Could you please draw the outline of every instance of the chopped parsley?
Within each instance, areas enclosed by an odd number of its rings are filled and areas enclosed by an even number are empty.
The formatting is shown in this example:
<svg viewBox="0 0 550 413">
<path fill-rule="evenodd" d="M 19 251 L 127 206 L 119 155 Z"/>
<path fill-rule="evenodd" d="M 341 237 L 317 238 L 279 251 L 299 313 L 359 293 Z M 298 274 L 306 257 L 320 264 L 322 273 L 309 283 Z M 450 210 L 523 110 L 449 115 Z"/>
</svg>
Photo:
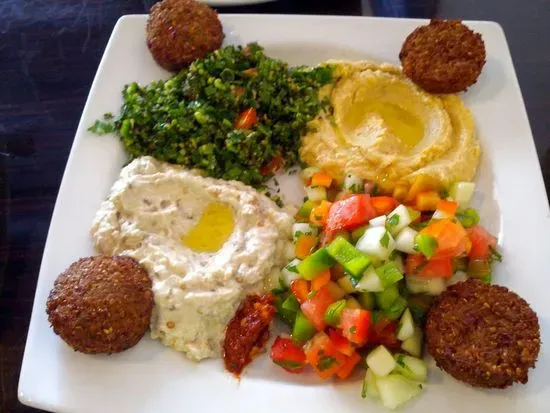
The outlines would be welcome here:
<svg viewBox="0 0 550 413">
<path fill-rule="evenodd" d="M 389 233 L 386 231 L 380 240 L 380 246 L 381 244 L 384 248 L 388 248 L 389 244 Z"/>
<path fill-rule="evenodd" d="M 491 246 L 489 246 L 489 250 L 491 254 L 491 260 L 492 262 L 496 261 L 498 262 L 502 262 L 503 258 L 502 254 L 497 251 L 496 249 Z"/>
<path fill-rule="evenodd" d="M 356 326 L 353 326 L 349 328 L 349 333 L 351 334 L 355 334 L 357 329 Z"/>
<path fill-rule="evenodd" d="M 316 294 L 318 292 L 315 290 L 313 290 L 309 292 L 307 296 L 308 300 L 309 299 L 313 298 Z"/>
<path fill-rule="evenodd" d="M 293 370 L 296 369 L 297 369 L 303 366 L 303 364 L 295 361 L 287 360 L 281 360 L 275 361 L 274 359 L 275 364 L 276 364 L 284 368 Z"/>
<path fill-rule="evenodd" d="M 388 218 L 386 222 L 387 226 L 391 228 L 395 227 L 399 224 L 400 218 L 399 214 L 393 214 Z"/>
</svg>

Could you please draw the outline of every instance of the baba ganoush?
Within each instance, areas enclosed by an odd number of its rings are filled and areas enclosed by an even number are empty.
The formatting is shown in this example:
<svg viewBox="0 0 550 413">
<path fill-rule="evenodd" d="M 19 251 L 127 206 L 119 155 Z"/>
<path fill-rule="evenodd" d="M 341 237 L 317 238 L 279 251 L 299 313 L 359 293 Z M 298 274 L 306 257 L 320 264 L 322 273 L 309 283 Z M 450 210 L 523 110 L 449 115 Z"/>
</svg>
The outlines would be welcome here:
<svg viewBox="0 0 550 413">
<path fill-rule="evenodd" d="M 203 177 L 191 171 L 146 157 L 136 159 L 123 169 L 108 198 L 102 204 L 94 220 L 91 233 L 96 250 L 103 254 L 127 255 L 139 261 L 147 269 L 152 280 L 155 304 L 151 324 L 152 337 L 195 360 L 220 356 L 225 328 L 245 295 L 262 293 L 267 278 L 277 271 L 287 262 L 293 218 L 269 199 L 252 188 L 235 181 L 226 181 Z"/>
<path fill-rule="evenodd" d="M 303 137 L 300 152 L 301 157 L 307 164 L 318 166 L 339 180 L 343 180 L 346 172 L 377 183 L 390 190 L 400 180 L 412 182 L 416 176 L 421 174 L 429 176 L 445 187 L 456 181 L 469 181 L 473 179 L 477 168 L 480 152 L 480 148 L 473 118 L 470 112 L 457 95 L 433 95 L 425 92 L 404 75 L 397 66 L 366 61 L 354 62 L 341 62 L 333 61 L 327 63 L 334 67 L 334 83 L 323 88 L 320 93 L 329 98 L 333 107 L 333 115 L 323 114 L 310 123 L 312 132 Z"/>
</svg>

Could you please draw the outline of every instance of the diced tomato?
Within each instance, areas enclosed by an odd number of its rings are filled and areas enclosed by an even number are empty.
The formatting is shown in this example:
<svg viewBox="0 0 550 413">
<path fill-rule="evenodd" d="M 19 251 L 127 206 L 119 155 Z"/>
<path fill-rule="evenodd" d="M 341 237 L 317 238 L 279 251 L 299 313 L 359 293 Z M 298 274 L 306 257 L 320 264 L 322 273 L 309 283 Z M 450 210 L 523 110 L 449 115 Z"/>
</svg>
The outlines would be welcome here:
<svg viewBox="0 0 550 413">
<path fill-rule="evenodd" d="M 329 305 L 335 301 L 330 292 L 325 286 L 316 292 L 312 291 L 309 298 L 300 306 L 304 314 L 315 327 L 320 331 L 326 327 L 326 324 L 323 319 L 325 313 Z"/>
<path fill-rule="evenodd" d="M 310 216 L 310 222 L 316 225 L 325 226 L 327 222 L 329 215 L 333 205 L 332 203 L 328 201 L 322 200 L 320 204 L 312 209 Z"/>
<path fill-rule="evenodd" d="M 396 321 L 392 321 L 385 316 L 381 316 L 370 331 L 369 336 L 369 342 L 375 344 L 382 344 L 390 349 L 395 350 L 400 348 L 400 343 L 397 338 L 397 334 L 396 332 L 398 323 Z"/>
<path fill-rule="evenodd" d="M 331 280 L 331 274 L 330 269 L 326 269 L 322 271 L 311 281 L 311 290 L 314 291 L 318 291 L 323 287 L 328 284 Z"/>
<path fill-rule="evenodd" d="M 437 210 L 441 211 L 448 215 L 449 216 L 453 216 L 455 215 L 458 208 L 458 204 L 457 202 L 440 199 L 437 203 Z"/>
<path fill-rule="evenodd" d="M 279 155 L 276 155 L 269 161 L 267 165 L 261 167 L 259 171 L 261 175 L 268 175 L 276 173 L 279 170 L 284 167 L 284 158 Z"/>
<path fill-rule="evenodd" d="M 239 115 L 235 121 L 234 127 L 237 129 L 248 129 L 257 122 L 257 114 L 255 108 L 250 108 L 245 110 Z"/>
<path fill-rule="evenodd" d="M 369 311 L 362 309 L 345 308 L 342 312 L 340 322 L 340 327 L 342 328 L 343 336 L 351 342 L 360 346 L 364 345 L 367 341 L 371 322 L 371 314 Z"/>
<path fill-rule="evenodd" d="M 326 379 L 332 376 L 338 372 L 346 362 L 347 359 L 345 355 L 339 352 L 327 334 L 323 332 L 319 332 L 307 343 L 305 348 L 306 358 L 307 361 L 321 378 Z"/>
<path fill-rule="evenodd" d="M 453 269 L 452 258 L 432 259 L 428 260 L 421 254 L 411 254 L 406 257 L 405 270 L 407 275 L 418 276 L 429 278 L 450 278 L 453 274 Z"/>
<path fill-rule="evenodd" d="M 371 198 L 372 204 L 376 212 L 376 216 L 385 215 L 389 213 L 399 205 L 399 202 L 392 197 L 388 196 L 376 196 Z"/>
<path fill-rule="evenodd" d="M 420 231 L 420 234 L 429 235 L 436 239 L 438 245 L 435 254 L 430 258 L 433 260 L 457 257 L 466 253 L 469 243 L 467 233 L 460 223 L 447 219 L 443 219 L 431 223 L 425 228 Z"/>
<path fill-rule="evenodd" d="M 290 285 L 290 289 L 292 293 L 299 303 L 301 304 L 305 302 L 310 291 L 310 283 L 306 279 L 299 278 L 292 281 Z"/>
<path fill-rule="evenodd" d="M 497 241 L 495 237 L 482 227 L 478 225 L 472 227 L 467 229 L 466 232 L 471 242 L 471 248 L 468 255 L 469 259 L 478 259 L 485 260 L 491 258 L 491 248 L 496 249 Z"/>
<path fill-rule="evenodd" d="M 372 204 L 370 195 L 360 194 L 362 195 L 354 195 L 348 198 L 335 202 L 332 206 L 328 217 L 326 229 L 328 234 L 343 230 L 353 229 L 364 224 L 376 216 L 376 212 Z"/>
<path fill-rule="evenodd" d="M 306 355 L 301 346 L 299 346 L 293 342 L 290 338 L 277 337 L 274 342 L 272 347 L 270 356 L 274 363 L 280 366 L 284 369 L 292 373 L 297 373 L 302 371 L 306 364 Z"/>
<path fill-rule="evenodd" d="M 338 378 L 343 379 L 344 379 L 350 376 L 350 375 L 353 371 L 356 365 L 360 362 L 361 358 L 361 356 L 356 352 L 354 352 L 354 353 L 347 357 L 346 361 L 344 364 L 336 374 Z"/>
<path fill-rule="evenodd" d="M 338 350 L 339 351 L 347 356 L 352 355 L 355 351 L 355 349 L 351 342 L 342 335 L 338 330 L 331 328 L 328 329 L 328 334 L 331 340 Z"/>
</svg>

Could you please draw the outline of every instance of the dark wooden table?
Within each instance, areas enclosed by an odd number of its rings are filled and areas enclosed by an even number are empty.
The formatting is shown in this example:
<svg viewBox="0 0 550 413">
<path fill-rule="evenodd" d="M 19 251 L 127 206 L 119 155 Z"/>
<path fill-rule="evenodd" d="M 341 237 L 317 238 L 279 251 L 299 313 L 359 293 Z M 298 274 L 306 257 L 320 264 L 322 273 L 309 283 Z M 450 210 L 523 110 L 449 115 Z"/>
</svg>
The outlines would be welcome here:
<svg viewBox="0 0 550 413">
<path fill-rule="evenodd" d="M 80 115 L 101 56 L 115 22 L 121 15 L 146 12 L 154 0 L 1 0 L 0 5 L 0 413 L 37 412 L 17 402 L 17 385 L 37 276 L 51 216 L 59 185 Z M 550 179 L 550 49 L 550 7 L 547 0 L 531 0 L 527 2 L 512 0 L 412 0 L 349 0 L 283 0 L 259 6 L 224 9 L 220 12 L 237 12 L 381 15 L 495 20 L 503 25 L 511 49 L 529 116 L 548 190 Z"/>
</svg>

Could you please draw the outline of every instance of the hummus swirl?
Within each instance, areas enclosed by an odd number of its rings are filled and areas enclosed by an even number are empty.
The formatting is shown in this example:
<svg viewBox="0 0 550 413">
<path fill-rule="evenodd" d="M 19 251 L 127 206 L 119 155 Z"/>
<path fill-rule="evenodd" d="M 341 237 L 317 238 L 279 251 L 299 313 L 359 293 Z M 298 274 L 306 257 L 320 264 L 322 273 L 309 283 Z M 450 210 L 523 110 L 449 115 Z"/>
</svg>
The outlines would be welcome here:
<svg viewBox="0 0 550 413">
<path fill-rule="evenodd" d="M 385 188 L 390 189 L 400 180 L 412 181 L 417 174 L 425 174 L 434 178 L 444 187 L 455 181 L 468 181 L 474 177 L 480 153 L 480 149 L 472 116 L 459 97 L 452 95 L 434 95 L 424 92 L 405 76 L 398 67 L 366 61 L 356 62 L 330 62 L 335 69 L 336 82 L 322 89 L 320 93 L 330 99 L 334 110 L 332 115 L 322 114 L 310 123 L 311 132 L 303 137 L 300 152 L 302 160 L 310 165 L 317 165 L 339 180 L 343 180 L 346 174 L 358 175 L 364 179 L 378 182 Z"/>
</svg>

